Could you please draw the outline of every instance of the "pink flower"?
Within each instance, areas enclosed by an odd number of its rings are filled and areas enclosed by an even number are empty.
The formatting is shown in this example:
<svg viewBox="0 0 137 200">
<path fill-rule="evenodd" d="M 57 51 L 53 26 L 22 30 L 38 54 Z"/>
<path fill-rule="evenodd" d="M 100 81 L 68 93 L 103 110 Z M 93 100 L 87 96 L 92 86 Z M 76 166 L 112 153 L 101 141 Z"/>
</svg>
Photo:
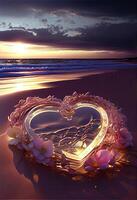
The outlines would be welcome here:
<svg viewBox="0 0 137 200">
<path fill-rule="evenodd" d="M 33 155 L 36 159 L 38 162 L 43 163 L 47 163 L 47 159 L 48 160 L 52 157 L 53 151 L 53 142 L 50 140 L 45 141 L 41 138 L 37 136 L 36 135 L 33 139 L 32 143 L 29 144 L 30 151 L 31 151 Z"/>
<path fill-rule="evenodd" d="M 121 127 L 120 132 L 118 139 L 116 140 L 116 144 L 117 146 L 125 148 L 125 147 L 132 146 L 132 136 L 128 130 L 127 128 L 122 128 Z"/>
<path fill-rule="evenodd" d="M 92 155 L 91 156 L 85 164 L 85 165 L 90 166 L 94 167 L 92 168 L 97 168 L 104 169 L 108 168 L 109 165 L 113 159 L 115 155 L 113 151 L 112 150 L 110 151 L 106 149 L 102 149 L 98 151 L 94 154 Z"/>
<path fill-rule="evenodd" d="M 38 137 L 34 137 L 33 142 L 33 148 L 36 149 L 41 153 L 45 155 L 45 157 L 51 157 L 53 153 L 53 142 L 50 140 L 44 141 L 42 138 Z"/>
</svg>

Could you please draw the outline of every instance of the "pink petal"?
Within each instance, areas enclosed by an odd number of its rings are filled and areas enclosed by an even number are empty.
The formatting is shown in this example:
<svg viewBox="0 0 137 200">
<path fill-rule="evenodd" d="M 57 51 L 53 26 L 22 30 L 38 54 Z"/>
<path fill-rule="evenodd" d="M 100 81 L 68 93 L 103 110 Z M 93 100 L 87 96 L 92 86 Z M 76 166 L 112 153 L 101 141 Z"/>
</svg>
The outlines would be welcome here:
<svg viewBox="0 0 137 200">
<path fill-rule="evenodd" d="M 114 157 L 114 153 L 111 151 L 104 149 L 100 150 L 96 153 L 95 159 L 96 157 L 96 161 L 98 165 L 101 169 L 107 168 L 108 166 L 108 165 L 113 158 Z"/>
<path fill-rule="evenodd" d="M 117 145 L 121 147 L 125 147 L 132 146 L 132 136 L 128 130 L 127 128 L 121 128 L 120 131 L 120 135 L 118 141 L 117 140 Z"/>
<path fill-rule="evenodd" d="M 90 165 L 88 165 L 83 168 L 87 171 L 91 171 L 95 169 Z"/>
</svg>

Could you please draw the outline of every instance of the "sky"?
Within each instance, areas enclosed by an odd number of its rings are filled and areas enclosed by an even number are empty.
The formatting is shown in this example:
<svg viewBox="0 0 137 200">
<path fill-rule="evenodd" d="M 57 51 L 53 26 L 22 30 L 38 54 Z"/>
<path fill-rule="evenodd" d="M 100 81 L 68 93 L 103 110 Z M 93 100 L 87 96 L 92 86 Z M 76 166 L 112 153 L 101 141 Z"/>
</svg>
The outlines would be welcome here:
<svg viewBox="0 0 137 200">
<path fill-rule="evenodd" d="M 135 0 L 57 0 L 0 0 L 0 58 L 109 58 L 132 57 L 137 55 L 137 5 Z"/>
</svg>

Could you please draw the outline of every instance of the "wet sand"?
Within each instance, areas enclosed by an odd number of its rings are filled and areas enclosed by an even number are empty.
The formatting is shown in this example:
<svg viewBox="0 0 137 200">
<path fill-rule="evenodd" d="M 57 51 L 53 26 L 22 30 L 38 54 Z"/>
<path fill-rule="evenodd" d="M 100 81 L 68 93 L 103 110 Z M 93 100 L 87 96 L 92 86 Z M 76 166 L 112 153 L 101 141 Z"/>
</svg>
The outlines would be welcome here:
<svg viewBox="0 0 137 200">
<path fill-rule="evenodd" d="M 137 173 L 135 165 L 129 166 L 124 166 L 119 172 L 111 173 L 103 172 L 93 178 L 92 177 L 81 181 L 72 180 L 72 177 L 64 175 L 60 175 L 56 172 L 50 170 L 41 165 L 32 163 L 23 156 L 21 152 L 13 148 L 12 149 L 8 147 L 6 136 L 2 134 L 6 128 L 7 117 L 12 111 L 14 106 L 21 98 L 25 98 L 28 96 L 36 96 L 45 97 L 49 95 L 54 95 L 59 98 L 63 98 L 65 95 L 69 95 L 76 91 L 80 93 L 84 93 L 88 91 L 92 94 L 101 96 L 111 101 L 120 108 L 122 108 L 122 112 L 126 115 L 128 120 L 127 123 L 129 129 L 132 133 L 134 141 L 134 149 L 137 150 L 137 98 L 137 69 L 125 69 L 121 70 L 113 71 L 101 74 L 96 74 L 82 77 L 76 80 L 69 80 L 50 83 L 51 88 L 20 92 L 0 97 L 0 124 L 1 128 L 0 133 L 1 134 L 0 139 L 0 199 L 66 199 L 92 199 L 99 200 L 101 199 L 106 200 L 110 199 L 123 200 L 121 199 L 127 200 L 131 199 L 133 200 L 137 198 Z"/>
</svg>

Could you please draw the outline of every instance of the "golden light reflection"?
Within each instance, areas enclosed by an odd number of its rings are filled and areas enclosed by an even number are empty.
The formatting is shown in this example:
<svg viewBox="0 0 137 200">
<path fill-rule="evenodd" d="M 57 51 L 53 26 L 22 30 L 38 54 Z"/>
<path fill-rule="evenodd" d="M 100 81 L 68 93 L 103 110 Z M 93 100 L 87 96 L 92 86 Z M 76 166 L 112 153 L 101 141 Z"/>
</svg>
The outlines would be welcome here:
<svg viewBox="0 0 137 200">
<path fill-rule="evenodd" d="M 15 86 L 16 91 L 21 91 L 25 90 L 25 84 L 23 83 L 19 83 L 16 85 Z"/>
<path fill-rule="evenodd" d="M 82 152 L 78 150 L 76 155 L 68 152 L 64 150 L 62 150 L 63 154 L 67 157 L 67 159 L 71 161 L 71 166 L 74 170 L 75 169 L 82 166 L 85 161 L 86 160 L 88 155 L 90 155 L 90 151 L 91 153 L 93 149 L 100 145 L 104 138 L 107 132 L 109 120 L 108 121 L 108 117 L 107 113 L 103 108 L 93 104 L 90 104 L 90 106 L 96 110 L 96 111 L 100 113 L 102 123 L 101 125 L 101 129 L 100 127 L 99 132 L 91 143 L 85 148 L 84 148 Z"/>
<path fill-rule="evenodd" d="M 36 77 L 25 77 L 21 78 L 1 78 L 0 81 L 0 96 L 1 96 L 14 93 L 22 91 L 37 89 L 45 88 L 47 87 L 42 85 L 42 83 L 44 83 L 44 80 L 42 79 L 38 80 L 40 79 Z"/>
<path fill-rule="evenodd" d="M 53 83 L 61 81 L 71 80 L 75 80 L 88 75 L 96 73 L 94 72 L 90 72 L 92 73 L 86 72 L 82 72 L 84 73 L 76 73 L 70 74 L 72 73 L 67 74 L 49 75 L 48 76 L 44 75 L 39 76 L 37 75 L 26 76 L 17 78 L 13 77 L 7 78 L 0 78 L 0 96 L 6 95 L 18 92 L 32 90 L 42 89 L 47 88 L 54 87 L 54 85 L 51 86 L 50 83 Z M 102 72 L 96 72 L 99 73 L 104 73 Z"/>
</svg>

